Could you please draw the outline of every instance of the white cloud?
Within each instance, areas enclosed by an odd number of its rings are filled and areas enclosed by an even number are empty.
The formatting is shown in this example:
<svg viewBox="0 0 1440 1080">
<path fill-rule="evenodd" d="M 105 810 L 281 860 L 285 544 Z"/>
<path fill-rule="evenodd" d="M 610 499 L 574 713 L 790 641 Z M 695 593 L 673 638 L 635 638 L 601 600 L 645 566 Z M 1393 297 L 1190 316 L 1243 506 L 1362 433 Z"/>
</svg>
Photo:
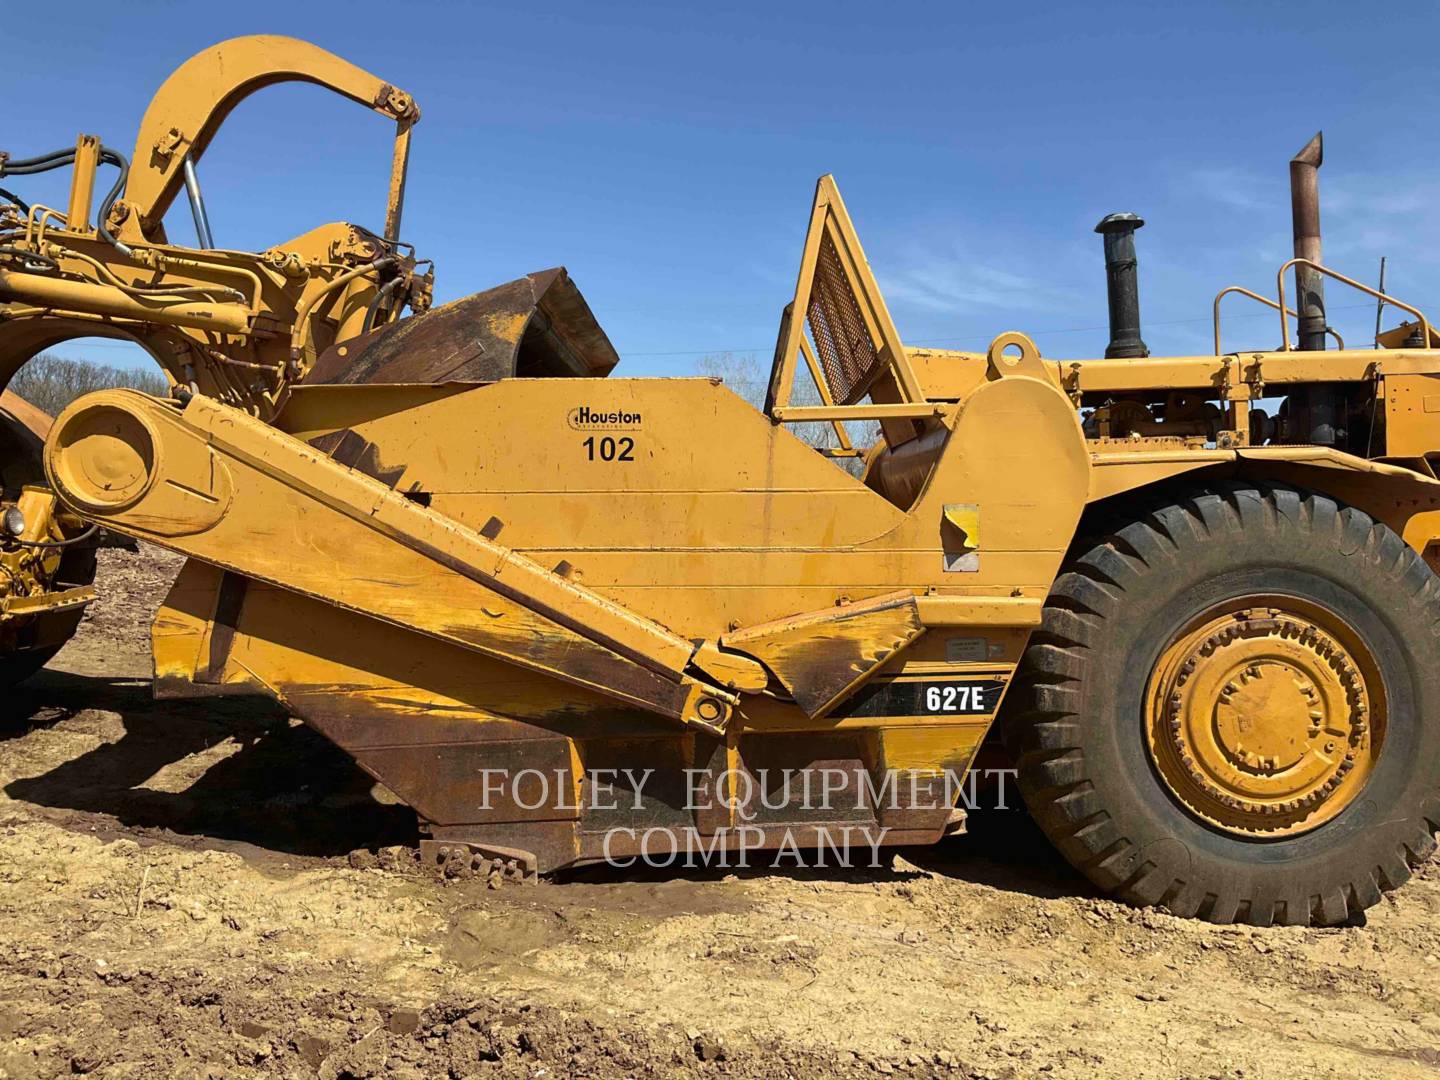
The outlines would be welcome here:
<svg viewBox="0 0 1440 1080">
<path fill-rule="evenodd" d="M 1268 176 L 1233 166 L 1195 168 L 1181 173 L 1176 185 L 1183 195 L 1197 195 L 1234 210 L 1248 212 L 1271 209 L 1285 198 L 1283 186 Z"/>
<path fill-rule="evenodd" d="M 1071 304 L 1076 300 L 1075 294 L 1056 285 L 1056 276 L 1045 277 L 1017 268 L 977 262 L 972 255 L 911 251 L 904 258 L 888 261 L 894 269 L 878 275 L 883 293 L 892 304 L 909 306 L 929 313 L 950 314 L 1023 310 Z"/>
</svg>

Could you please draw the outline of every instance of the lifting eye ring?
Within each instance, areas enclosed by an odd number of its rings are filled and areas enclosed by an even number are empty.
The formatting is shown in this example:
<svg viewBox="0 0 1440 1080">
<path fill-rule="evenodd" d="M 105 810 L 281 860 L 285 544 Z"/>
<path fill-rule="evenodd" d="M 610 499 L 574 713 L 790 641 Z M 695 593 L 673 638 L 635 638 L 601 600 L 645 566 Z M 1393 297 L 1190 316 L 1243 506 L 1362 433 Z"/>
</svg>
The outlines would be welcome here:
<svg viewBox="0 0 1440 1080">
<path fill-rule="evenodd" d="M 1050 380 L 1041 361 L 1039 350 L 1028 336 L 1018 331 L 1009 331 L 995 337 L 986 351 L 992 377 L 998 378 L 1010 375 L 1023 375 Z"/>
</svg>

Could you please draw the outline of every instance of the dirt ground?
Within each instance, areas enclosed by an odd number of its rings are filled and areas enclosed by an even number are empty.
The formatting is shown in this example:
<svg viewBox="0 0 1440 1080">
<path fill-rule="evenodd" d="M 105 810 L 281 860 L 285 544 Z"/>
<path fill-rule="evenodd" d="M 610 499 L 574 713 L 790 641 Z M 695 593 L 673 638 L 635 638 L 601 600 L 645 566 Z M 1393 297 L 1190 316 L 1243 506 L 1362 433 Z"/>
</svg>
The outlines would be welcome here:
<svg viewBox="0 0 1440 1080">
<path fill-rule="evenodd" d="M 588 871 L 564 882 L 490 889 L 483 880 L 431 881 L 390 850 L 373 866 L 350 852 L 414 842 L 414 819 L 326 742 L 276 709 L 250 702 L 152 703 L 145 626 L 180 561 L 148 548 L 142 555 L 102 551 L 101 602 L 53 667 L 9 696 L 0 744 L 0 1078 L 87 1075 L 110 1077 L 824 1076 L 1209 1078 L 1432 1077 L 1440 1068 L 1440 875 L 1432 864 L 1358 926 L 1332 930 L 1218 928 L 1099 900 L 1049 849 L 1020 810 L 972 814 L 972 834 L 901 858 L 883 870 L 652 874 Z"/>
</svg>

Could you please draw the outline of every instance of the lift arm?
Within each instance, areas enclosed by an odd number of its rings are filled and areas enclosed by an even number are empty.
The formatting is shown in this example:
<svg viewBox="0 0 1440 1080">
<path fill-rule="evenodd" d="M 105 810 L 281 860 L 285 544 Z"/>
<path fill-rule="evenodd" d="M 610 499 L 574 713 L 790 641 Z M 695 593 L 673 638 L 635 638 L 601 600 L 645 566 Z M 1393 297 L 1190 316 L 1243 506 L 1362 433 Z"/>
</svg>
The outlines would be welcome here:
<svg viewBox="0 0 1440 1080">
<path fill-rule="evenodd" d="M 397 128 L 386 227 L 387 238 L 397 236 L 408 157 L 410 127 L 419 120 L 419 110 L 410 95 L 334 54 L 309 43 L 285 36 L 257 35 L 230 39 L 193 56 L 170 76 L 152 99 L 140 126 L 124 200 L 130 211 L 121 227 L 122 240 L 160 242 L 163 237 L 162 218 L 184 185 L 184 161 L 198 162 L 223 121 L 238 104 L 263 87 L 283 82 L 302 81 L 324 86 L 397 121 Z"/>
<path fill-rule="evenodd" d="M 569 682 L 716 734 L 724 730 L 736 698 L 686 673 L 694 644 L 476 532 L 403 496 L 359 468 L 352 468 L 238 410 L 197 395 L 182 407 L 134 391 L 110 390 L 85 396 L 58 417 L 46 448 L 46 473 L 63 501 L 82 516 L 236 573 L 355 611 Z"/>
</svg>

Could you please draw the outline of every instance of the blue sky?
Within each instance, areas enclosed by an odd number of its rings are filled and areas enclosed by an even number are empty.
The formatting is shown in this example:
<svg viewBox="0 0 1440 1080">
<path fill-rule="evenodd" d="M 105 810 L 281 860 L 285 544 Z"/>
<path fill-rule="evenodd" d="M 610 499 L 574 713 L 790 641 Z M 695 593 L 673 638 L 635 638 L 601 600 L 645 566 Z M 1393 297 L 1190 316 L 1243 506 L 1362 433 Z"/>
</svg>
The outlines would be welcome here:
<svg viewBox="0 0 1440 1080">
<path fill-rule="evenodd" d="M 415 136 L 404 236 L 438 263 L 438 297 L 447 300 L 556 263 L 567 266 L 624 359 L 618 374 L 690 374 L 705 353 L 753 353 L 767 363 L 779 311 L 791 292 L 815 177 L 834 172 L 905 341 L 976 349 L 1007 328 L 1029 331 L 1047 356 L 1097 356 L 1107 339 L 1098 219 L 1112 211 L 1136 211 L 1149 222 L 1138 236 L 1145 338 L 1155 353 L 1210 351 L 1209 303 L 1219 287 L 1236 282 L 1273 295 L 1275 270 L 1290 252 L 1286 161 L 1320 127 L 1327 134 L 1321 193 L 1328 264 L 1370 282 L 1387 254 L 1392 292 L 1423 307 L 1440 293 L 1440 152 L 1429 130 L 1440 99 L 1433 45 L 1440 25 L 1437 5 L 1325 3 L 721 3 L 248 3 L 242 5 L 70 3 L 62 64 L 52 49 L 15 50 L 2 75 L 10 105 L 2 146 L 18 156 L 52 150 L 86 130 L 129 152 L 149 94 L 190 54 L 227 37 L 264 31 L 308 38 L 415 94 L 424 114 Z M 311 86 L 264 90 L 235 112 L 200 167 L 218 245 L 260 250 L 330 219 L 380 226 L 392 125 L 372 113 Z M 1354 342 L 1369 340 L 1375 313 L 1361 295 L 1331 291 L 1332 320 Z M 1236 301 L 1227 347 L 1273 347 L 1279 328 Z M 128 363 L 124 349 L 93 349 L 93 358 Z M 182 199 L 171 230 L 190 234 Z"/>
</svg>

